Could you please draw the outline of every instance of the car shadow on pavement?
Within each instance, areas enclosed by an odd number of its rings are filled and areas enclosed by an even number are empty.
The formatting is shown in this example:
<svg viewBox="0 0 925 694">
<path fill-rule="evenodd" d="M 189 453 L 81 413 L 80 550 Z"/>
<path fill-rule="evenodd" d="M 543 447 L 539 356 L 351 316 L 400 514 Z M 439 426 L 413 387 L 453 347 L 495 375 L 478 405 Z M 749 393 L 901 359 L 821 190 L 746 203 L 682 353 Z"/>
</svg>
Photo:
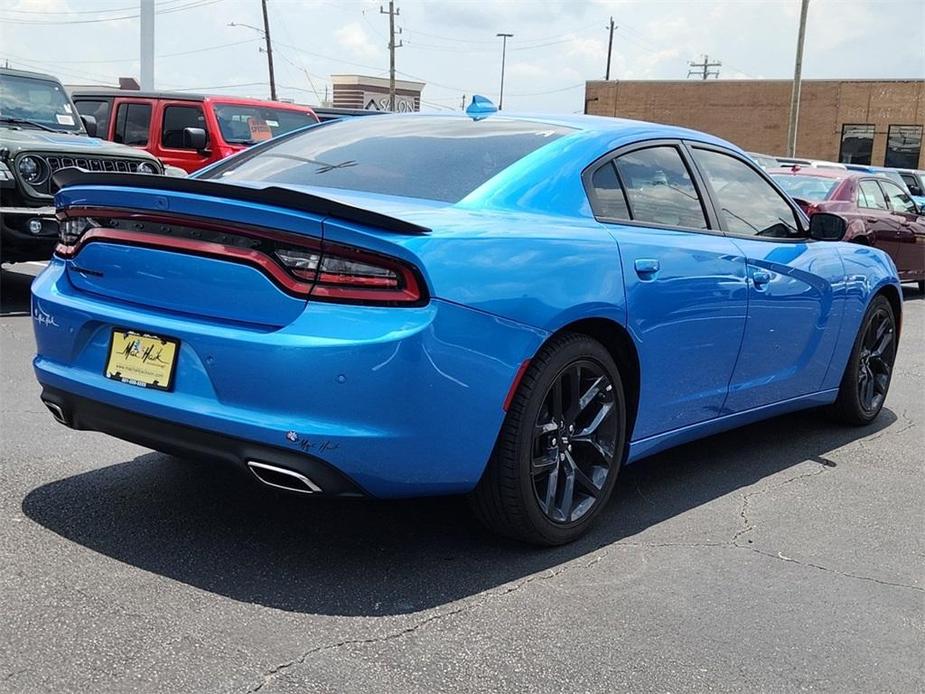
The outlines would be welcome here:
<svg viewBox="0 0 925 694">
<path fill-rule="evenodd" d="M 324 500 L 263 488 L 242 471 L 215 462 L 179 460 L 155 453 L 46 484 L 29 492 L 21 506 L 29 518 L 67 539 L 129 565 L 233 599 L 295 612 L 350 616 L 404 614 L 442 605 L 554 567 L 619 541 L 805 461 L 833 465 L 826 454 L 896 422 L 896 415 L 885 408 L 874 425 L 860 430 L 831 423 L 821 411 L 796 413 L 688 444 L 627 467 L 621 473 L 615 495 L 590 534 L 565 548 L 540 549 L 502 540 L 482 530 L 471 517 L 462 498 L 442 498 L 397 502 Z M 716 532 L 730 535 L 737 521 L 729 519 Z"/>
</svg>

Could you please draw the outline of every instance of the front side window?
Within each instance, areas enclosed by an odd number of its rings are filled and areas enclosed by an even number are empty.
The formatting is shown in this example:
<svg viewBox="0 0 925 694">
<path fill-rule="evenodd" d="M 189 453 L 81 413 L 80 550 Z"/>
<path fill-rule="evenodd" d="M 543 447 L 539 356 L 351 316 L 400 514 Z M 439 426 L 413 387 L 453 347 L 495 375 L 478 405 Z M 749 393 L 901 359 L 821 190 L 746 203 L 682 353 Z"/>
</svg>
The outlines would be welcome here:
<svg viewBox="0 0 925 694">
<path fill-rule="evenodd" d="M 591 179 L 595 216 L 611 219 L 627 220 L 631 218 L 629 212 L 625 196 L 616 173 L 613 162 L 609 161 L 595 171 Z"/>
<path fill-rule="evenodd" d="M 860 183 L 858 191 L 858 206 L 864 208 L 886 210 L 887 206 L 881 189 L 877 182 L 872 180 L 865 180 Z"/>
<path fill-rule="evenodd" d="M 166 106 L 164 112 L 161 139 L 162 146 L 166 148 L 183 149 L 183 132 L 186 127 L 193 128 L 206 129 L 203 111 L 199 106 Z"/>
<path fill-rule="evenodd" d="M 897 185 L 889 181 L 881 181 L 880 184 L 886 195 L 889 206 L 895 212 L 914 214 L 916 211 L 916 205 L 910 196 Z"/>
<path fill-rule="evenodd" d="M 116 118 L 116 124 L 114 136 L 114 141 L 135 146 L 147 146 L 151 113 L 151 104 L 123 103 L 118 106 Z"/>
<path fill-rule="evenodd" d="M 108 136 L 109 130 L 109 120 L 111 104 L 110 100 L 106 99 L 82 99 L 75 102 L 76 107 L 81 115 L 93 117 L 96 121 L 97 127 L 97 135 L 104 139 Z"/>
<path fill-rule="evenodd" d="M 873 124 L 844 124 L 842 130 L 839 161 L 843 163 L 870 165 L 871 161 L 875 128 Z"/>
<path fill-rule="evenodd" d="M 923 127 L 918 125 L 890 125 L 888 131 L 887 146 L 885 158 L 885 166 L 893 168 L 906 168 L 913 169 L 917 167 L 922 145 Z"/>
<path fill-rule="evenodd" d="M 19 125 L 26 128 L 51 129 L 59 131 L 78 132 L 82 129 L 81 123 L 72 106 L 70 99 L 60 84 L 54 81 L 38 78 L 9 75 L 0 75 L 0 121 L 28 121 Z"/>
<path fill-rule="evenodd" d="M 522 158 L 572 132 L 570 127 L 500 117 L 477 120 L 461 116 L 426 117 L 410 116 L 381 116 L 336 120 L 266 145 L 258 150 L 246 151 L 208 171 L 202 178 L 219 178 L 224 181 L 266 182 L 316 186 L 455 203 Z"/>
<path fill-rule="evenodd" d="M 708 227 L 701 200 L 677 148 L 673 146 L 656 146 L 621 155 L 615 159 L 615 165 L 626 194 L 632 220 L 670 226 L 704 230 Z"/>
<path fill-rule="evenodd" d="M 794 211 L 784 198 L 756 171 L 743 162 L 732 156 L 710 150 L 694 149 L 692 155 L 713 189 L 724 228 L 731 233 L 744 235 L 777 238 L 793 237 L 800 232 Z"/>
</svg>

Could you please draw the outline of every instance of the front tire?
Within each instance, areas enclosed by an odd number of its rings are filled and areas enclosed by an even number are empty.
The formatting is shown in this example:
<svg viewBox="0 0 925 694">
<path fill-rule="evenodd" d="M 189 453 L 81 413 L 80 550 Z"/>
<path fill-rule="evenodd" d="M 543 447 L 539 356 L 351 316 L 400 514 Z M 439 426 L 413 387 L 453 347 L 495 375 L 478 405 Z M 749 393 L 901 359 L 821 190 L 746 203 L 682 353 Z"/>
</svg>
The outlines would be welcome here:
<svg viewBox="0 0 925 694">
<path fill-rule="evenodd" d="M 612 492 L 623 456 L 626 417 L 625 398 L 619 370 L 609 353 L 598 341 L 582 334 L 564 334 L 549 341 L 533 359 L 513 399 L 486 471 L 469 499 L 476 516 L 494 532 L 529 543 L 548 546 L 569 543 L 584 534 L 606 504 Z"/>
<path fill-rule="evenodd" d="M 891 304 L 883 295 L 878 295 L 871 302 L 862 321 L 842 379 L 834 410 L 839 419 L 850 425 L 861 426 L 871 423 L 878 415 L 884 403 L 890 384 L 896 352 L 896 327 L 895 318 Z"/>
</svg>

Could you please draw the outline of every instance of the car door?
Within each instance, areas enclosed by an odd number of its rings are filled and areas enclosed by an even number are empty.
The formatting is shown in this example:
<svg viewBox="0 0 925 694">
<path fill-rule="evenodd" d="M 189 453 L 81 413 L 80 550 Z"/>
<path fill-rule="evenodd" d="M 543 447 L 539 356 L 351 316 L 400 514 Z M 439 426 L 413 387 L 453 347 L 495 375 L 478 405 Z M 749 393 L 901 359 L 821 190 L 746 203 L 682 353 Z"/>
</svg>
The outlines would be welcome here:
<svg viewBox="0 0 925 694">
<path fill-rule="evenodd" d="M 152 105 L 150 101 L 126 98 L 115 99 L 112 132 L 113 141 L 124 144 L 147 149 L 150 141 L 150 131 L 152 116 Z"/>
<path fill-rule="evenodd" d="M 748 277 L 748 315 L 741 351 L 731 378 L 725 411 L 739 412 L 813 393 L 820 389 L 834 349 L 841 321 L 844 269 L 836 245 L 808 240 L 803 216 L 758 167 L 741 155 L 725 149 L 690 143 L 691 153 L 710 193 L 722 229 L 746 257 Z"/>
<path fill-rule="evenodd" d="M 627 301 L 627 326 L 639 348 L 642 379 L 634 441 L 717 417 L 721 410 L 744 332 L 747 300 L 745 256 L 716 229 L 716 221 L 707 207 L 680 142 L 658 141 L 621 149 L 590 166 L 585 177 L 596 218 L 605 224 L 618 245 Z"/>
<path fill-rule="evenodd" d="M 895 235 L 896 231 L 885 195 L 877 180 L 872 178 L 867 178 L 859 181 L 857 202 L 858 206 L 858 214 L 862 220 L 866 231 L 866 240 L 872 245 L 892 254 L 890 244 L 895 241 Z"/>
<path fill-rule="evenodd" d="M 201 103 L 186 101 L 166 101 L 159 104 L 158 135 L 156 155 L 166 163 L 179 167 L 191 174 L 209 162 L 211 154 L 208 149 L 210 134 Z M 183 131 L 186 127 L 206 130 L 207 148 L 201 151 L 185 146 Z"/>
<path fill-rule="evenodd" d="M 907 193 L 891 181 L 881 179 L 879 183 L 885 194 L 890 209 L 889 220 L 891 227 L 890 249 L 888 251 L 896 264 L 901 280 L 922 279 L 925 275 L 925 217 L 922 217 L 915 203 Z"/>
</svg>

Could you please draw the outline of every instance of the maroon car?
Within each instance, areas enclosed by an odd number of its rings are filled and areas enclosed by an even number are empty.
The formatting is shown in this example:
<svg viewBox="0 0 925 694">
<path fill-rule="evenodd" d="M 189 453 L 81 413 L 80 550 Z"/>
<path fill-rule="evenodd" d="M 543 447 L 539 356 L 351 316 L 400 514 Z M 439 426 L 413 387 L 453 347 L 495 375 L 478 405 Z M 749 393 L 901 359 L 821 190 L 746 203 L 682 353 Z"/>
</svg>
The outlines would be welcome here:
<svg viewBox="0 0 925 694">
<path fill-rule="evenodd" d="M 874 246 L 888 253 L 897 267 L 902 282 L 917 282 L 920 290 L 925 292 L 925 218 L 907 192 L 891 180 L 875 175 L 842 170 L 797 167 L 772 169 L 768 172 L 810 217 L 817 212 L 835 213 L 849 221 L 845 240 Z"/>
</svg>

